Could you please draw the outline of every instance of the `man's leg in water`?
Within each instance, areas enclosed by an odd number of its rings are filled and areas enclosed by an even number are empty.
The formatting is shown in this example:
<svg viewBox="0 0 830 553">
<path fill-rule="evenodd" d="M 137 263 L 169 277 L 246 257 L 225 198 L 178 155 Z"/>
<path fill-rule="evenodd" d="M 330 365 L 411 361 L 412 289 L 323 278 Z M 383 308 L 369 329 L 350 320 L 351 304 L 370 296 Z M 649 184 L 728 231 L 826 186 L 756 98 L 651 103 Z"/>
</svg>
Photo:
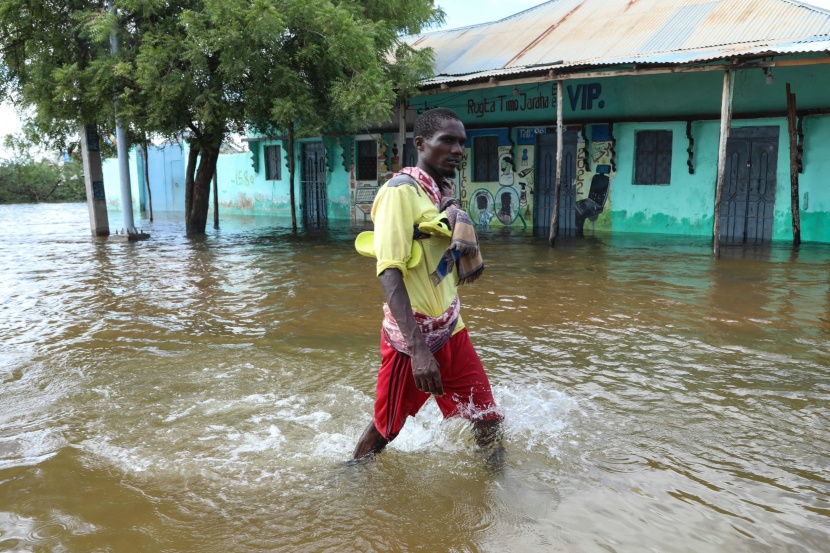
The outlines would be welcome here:
<svg viewBox="0 0 830 553">
<path fill-rule="evenodd" d="M 369 424 L 360 438 L 353 454 L 353 459 L 358 459 L 381 452 L 386 445 L 398 435 L 408 416 L 414 416 L 420 409 L 430 396 L 418 390 L 412 373 L 410 357 L 393 349 L 382 339 L 381 344 L 382 363 L 378 375 L 373 419 Z"/>
<path fill-rule="evenodd" d="M 480 448 L 486 448 L 501 445 L 502 433 L 501 423 L 503 419 L 499 419 L 479 421 L 473 421 L 473 431 L 476 443 Z"/>
<path fill-rule="evenodd" d="M 353 455 L 353 459 L 358 460 L 378 453 L 383 450 L 389 441 L 384 438 L 376 428 L 373 422 L 370 422 L 358 442 Z"/>
<path fill-rule="evenodd" d="M 506 461 L 506 451 L 502 443 L 502 418 L 493 420 L 477 421 L 473 421 L 473 431 L 476 442 L 484 455 L 486 464 L 493 468 L 502 469 Z"/>
</svg>

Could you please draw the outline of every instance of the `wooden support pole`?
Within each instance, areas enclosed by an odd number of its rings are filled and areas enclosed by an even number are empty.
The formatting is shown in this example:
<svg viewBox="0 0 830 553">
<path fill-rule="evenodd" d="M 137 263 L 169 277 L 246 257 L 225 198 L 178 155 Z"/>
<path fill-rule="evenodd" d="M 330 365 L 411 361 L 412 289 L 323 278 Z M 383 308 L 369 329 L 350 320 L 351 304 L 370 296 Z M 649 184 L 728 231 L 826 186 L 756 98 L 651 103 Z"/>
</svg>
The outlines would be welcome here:
<svg viewBox="0 0 830 553">
<path fill-rule="evenodd" d="M 713 253 L 717 258 L 720 253 L 720 216 L 723 187 L 725 175 L 726 155 L 726 147 L 731 125 L 732 105 L 732 96 L 734 81 L 734 71 L 730 70 L 724 72 L 724 80 L 722 98 L 720 136 L 718 158 L 718 168 L 714 208 Z"/>
<path fill-rule="evenodd" d="M 556 84 L 557 98 L 557 141 L 556 164 L 556 170 L 554 188 L 554 199 L 551 217 L 551 224 L 549 238 L 549 242 L 551 247 L 555 246 L 555 241 L 558 235 L 558 223 L 560 192 L 562 169 L 563 143 L 563 135 L 564 131 L 563 122 L 563 84 L 560 79 Z"/>
<path fill-rule="evenodd" d="M 793 245 L 797 246 L 801 243 L 800 228 L 799 184 L 798 167 L 797 119 L 796 112 L 796 96 L 791 91 L 790 83 L 786 83 L 788 131 L 789 137 L 791 200 L 792 219 Z"/>
<path fill-rule="evenodd" d="M 147 135 L 144 133 L 142 138 L 143 152 L 144 152 L 143 159 L 145 179 L 147 197 L 148 199 L 149 217 L 149 221 L 153 223 L 153 217 L 152 194 L 150 183 L 149 162 L 149 152 Z"/>
<path fill-rule="evenodd" d="M 404 152 L 406 141 L 406 98 L 399 98 L 399 123 L 398 140 L 399 158 L 400 160 L 399 165 L 401 169 L 404 165 Z"/>
</svg>

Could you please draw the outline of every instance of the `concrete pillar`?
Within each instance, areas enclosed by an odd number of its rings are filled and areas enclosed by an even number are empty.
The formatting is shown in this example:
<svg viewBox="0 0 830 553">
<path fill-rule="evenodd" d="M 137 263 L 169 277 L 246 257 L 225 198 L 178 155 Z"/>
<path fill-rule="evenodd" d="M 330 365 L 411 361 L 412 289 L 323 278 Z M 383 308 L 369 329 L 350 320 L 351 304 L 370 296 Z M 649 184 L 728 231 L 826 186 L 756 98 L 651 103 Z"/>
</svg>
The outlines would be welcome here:
<svg viewBox="0 0 830 553">
<path fill-rule="evenodd" d="M 116 129 L 117 151 L 120 180 L 120 190 L 122 209 L 122 222 L 124 231 L 128 234 L 133 234 L 137 232 L 134 224 L 133 209 L 131 191 L 131 182 L 129 168 L 129 145 L 126 130 L 116 119 Z"/>
<path fill-rule="evenodd" d="M 127 132 L 118 116 L 118 101 L 116 97 L 115 102 L 117 154 L 119 167 L 123 228 L 123 233 L 129 235 L 137 233 L 134 223 L 129 166 L 129 148 Z M 110 36 L 111 54 L 119 54 L 120 46 L 117 32 L 113 31 Z M 110 0 L 107 2 L 110 13 L 115 16 L 117 12 L 114 4 Z"/>
<path fill-rule="evenodd" d="M 96 236 L 106 236 L 110 235 L 100 152 L 98 131 L 96 124 L 90 124 L 81 129 L 81 143 L 87 202 L 90 219 L 91 232 Z"/>
</svg>

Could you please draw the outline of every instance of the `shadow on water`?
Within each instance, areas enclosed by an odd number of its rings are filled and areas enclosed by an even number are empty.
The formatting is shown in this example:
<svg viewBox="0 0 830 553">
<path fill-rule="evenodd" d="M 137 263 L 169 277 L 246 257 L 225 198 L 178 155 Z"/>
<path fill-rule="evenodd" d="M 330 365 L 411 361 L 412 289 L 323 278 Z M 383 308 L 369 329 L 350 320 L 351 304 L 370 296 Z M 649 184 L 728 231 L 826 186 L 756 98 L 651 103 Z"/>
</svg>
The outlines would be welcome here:
<svg viewBox="0 0 830 553">
<path fill-rule="evenodd" d="M 709 239 L 636 235 L 561 236 L 554 249 L 532 231 L 486 230 L 479 234 L 487 266 L 484 278 L 461 291 L 464 319 L 489 374 L 505 421 L 506 462 L 501 471 L 488 470 L 474 444 L 466 421 L 444 420 L 431 401 L 377 460 L 356 468 L 343 465 L 372 412 L 382 298 L 372 261 L 355 253 L 352 241 L 363 228 L 339 224 L 292 233 L 289 220 L 226 217 L 202 238 L 187 238 L 178 216 L 140 223 L 152 239 L 135 245 L 90 238 L 84 205 L 70 206 L 0 206 L 0 259 L 0 330 L 5 338 L 0 358 L 0 550 L 125 551 L 493 551 L 594 550 L 729 551 L 826 550 L 830 475 L 825 459 L 830 440 L 829 256 L 822 245 L 723 246 L 720 259 L 713 258 Z"/>
</svg>

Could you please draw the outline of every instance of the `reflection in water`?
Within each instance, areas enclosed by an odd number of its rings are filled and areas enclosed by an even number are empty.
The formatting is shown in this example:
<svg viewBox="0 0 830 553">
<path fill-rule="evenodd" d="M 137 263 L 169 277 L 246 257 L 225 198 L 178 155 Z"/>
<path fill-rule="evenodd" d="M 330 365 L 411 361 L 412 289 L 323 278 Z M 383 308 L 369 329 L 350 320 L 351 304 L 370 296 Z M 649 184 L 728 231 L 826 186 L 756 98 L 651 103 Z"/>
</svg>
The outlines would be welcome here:
<svg viewBox="0 0 830 553">
<path fill-rule="evenodd" d="M 827 464 L 830 382 L 828 255 L 820 246 L 723 247 L 720 260 L 711 259 L 709 240 L 636 236 L 560 238 L 551 250 L 545 238 L 495 231 L 480 234 L 488 268 L 483 279 L 463 291 L 464 316 L 506 415 L 507 466 L 494 473 L 481 461 L 464 420 L 444 421 L 431 401 L 375 463 L 344 465 L 372 407 L 382 295 L 370 261 L 355 254 L 351 244 L 359 229 L 336 227 L 293 234 L 273 219 L 227 219 L 221 229 L 199 240 L 187 239 L 178 218 L 142 223 L 152 240 L 134 245 L 90 238 L 84 205 L 63 206 L 0 206 L 0 333 L 0 550 L 107 551 L 727 551 L 828 550 L 830 471 Z"/>
</svg>

